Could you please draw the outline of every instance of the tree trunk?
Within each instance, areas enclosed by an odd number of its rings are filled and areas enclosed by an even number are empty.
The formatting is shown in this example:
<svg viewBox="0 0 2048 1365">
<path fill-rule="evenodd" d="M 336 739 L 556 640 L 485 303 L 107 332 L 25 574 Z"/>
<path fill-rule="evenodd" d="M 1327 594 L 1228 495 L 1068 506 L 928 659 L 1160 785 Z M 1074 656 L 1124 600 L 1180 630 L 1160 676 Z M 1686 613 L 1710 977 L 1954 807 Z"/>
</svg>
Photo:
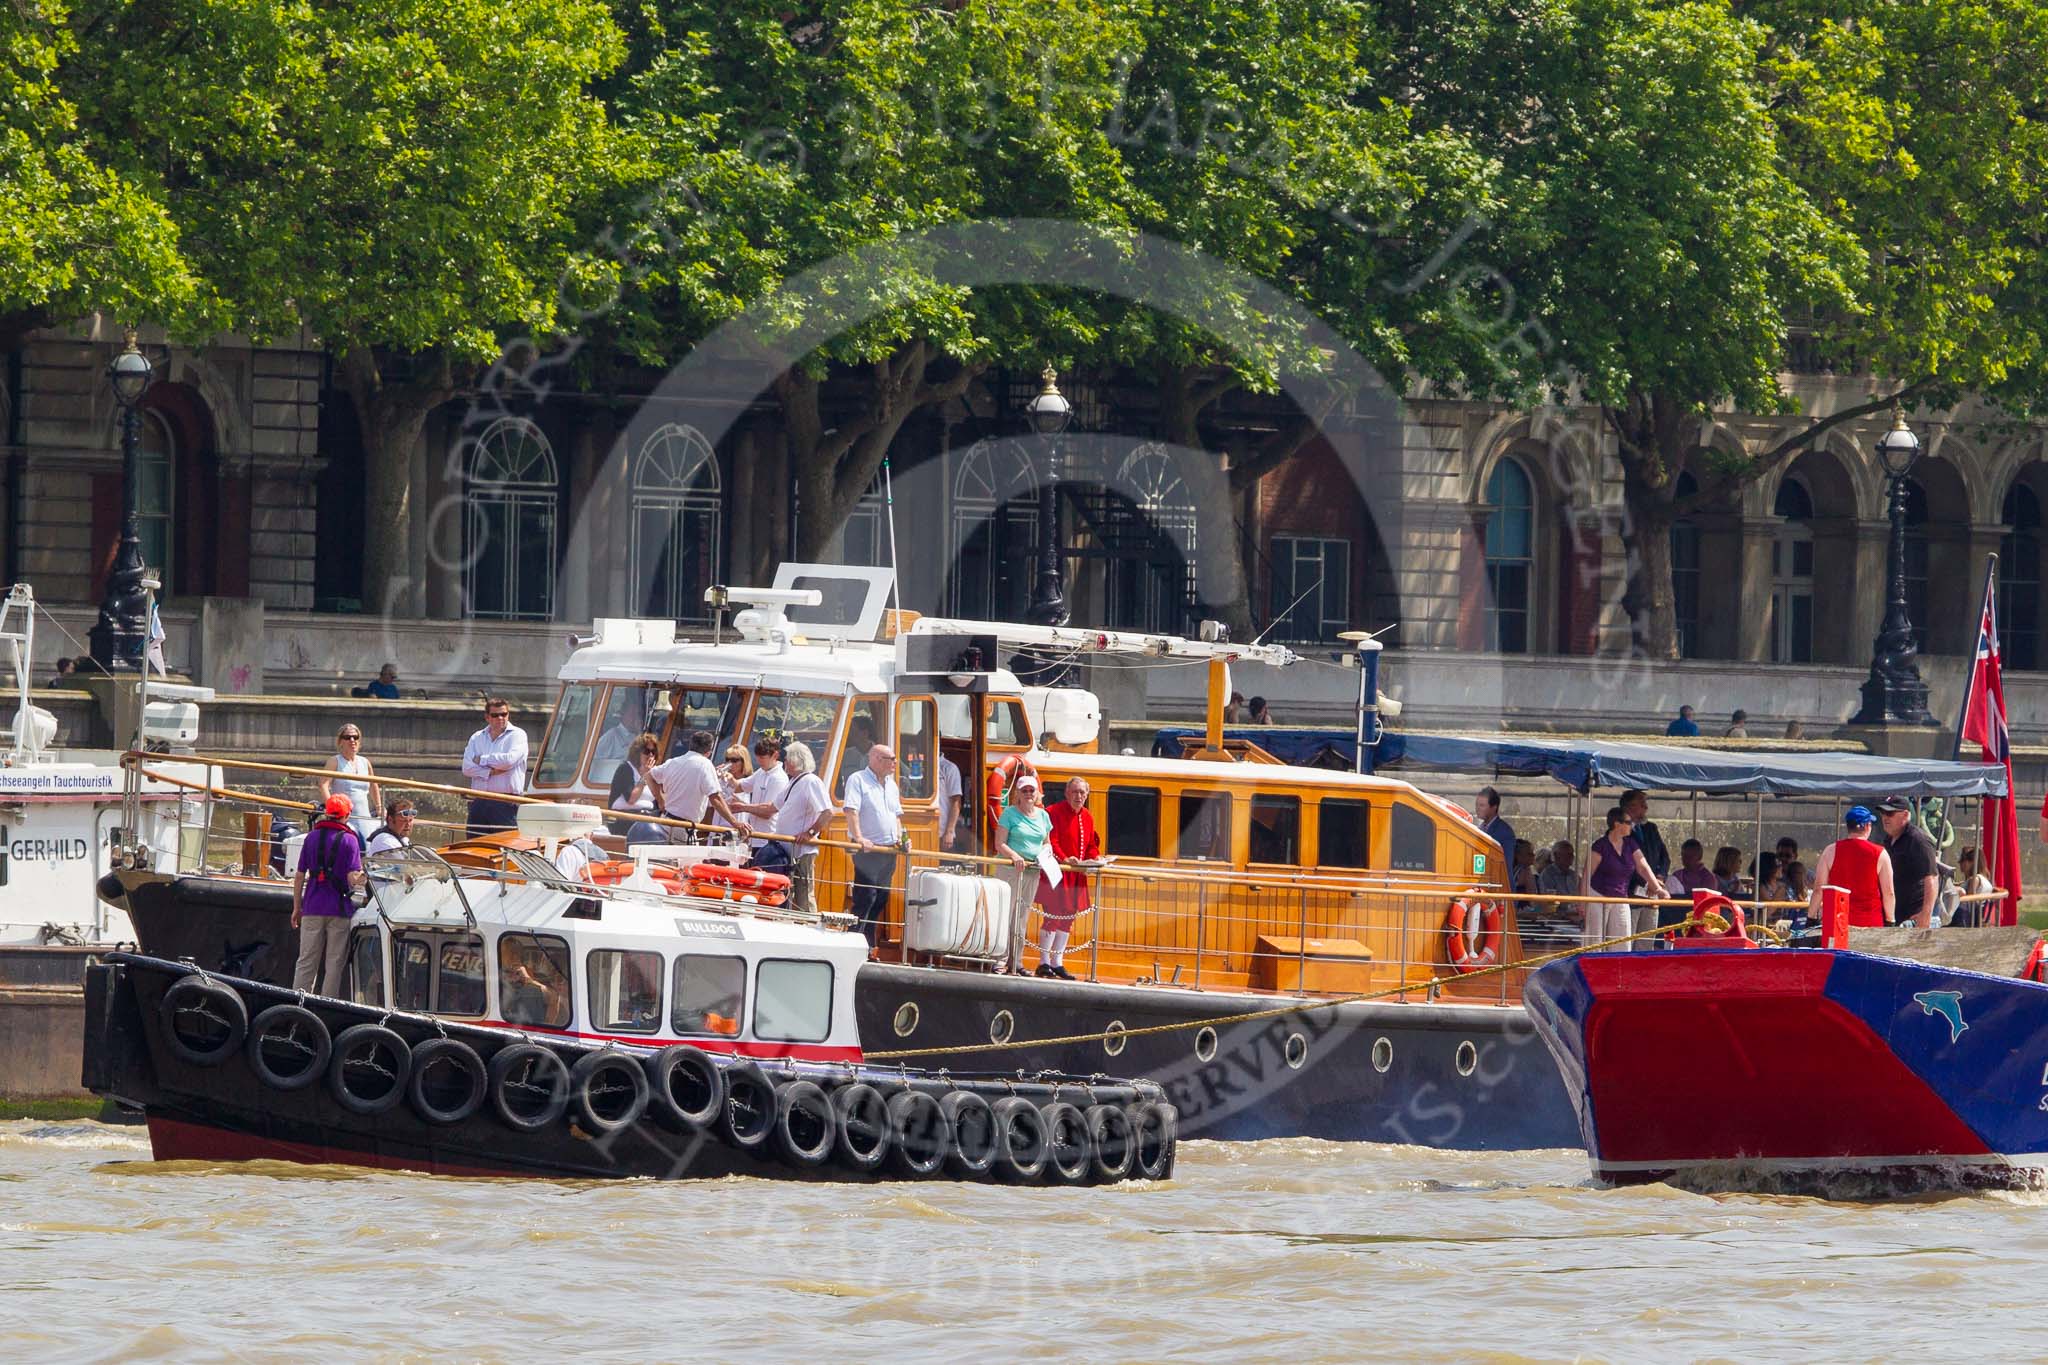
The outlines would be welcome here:
<svg viewBox="0 0 2048 1365">
<path fill-rule="evenodd" d="M 456 392 L 450 365 L 444 356 L 428 379 L 398 385 L 385 380 L 374 352 L 358 345 L 342 353 L 338 369 L 358 417 L 365 455 L 365 517 L 362 597 L 364 610 L 384 615 L 413 618 L 424 614 L 424 583 L 414 582 L 411 571 L 412 528 L 415 518 L 411 498 L 413 460 L 427 416 Z"/>
<path fill-rule="evenodd" d="M 1670 536 L 1675 520 L 1674 493 L 1696 444 L 1687 406 L 1664 395 L 1633 395 L 1625 410 L 1608 412 L 1619 438 L 1625 517 L 1624 534 L 1628 560 L 1623 606 L 1629 617 L 1635 653 L 1654 660 L 1676 660 L 1679 656 Z"/>
</svg>

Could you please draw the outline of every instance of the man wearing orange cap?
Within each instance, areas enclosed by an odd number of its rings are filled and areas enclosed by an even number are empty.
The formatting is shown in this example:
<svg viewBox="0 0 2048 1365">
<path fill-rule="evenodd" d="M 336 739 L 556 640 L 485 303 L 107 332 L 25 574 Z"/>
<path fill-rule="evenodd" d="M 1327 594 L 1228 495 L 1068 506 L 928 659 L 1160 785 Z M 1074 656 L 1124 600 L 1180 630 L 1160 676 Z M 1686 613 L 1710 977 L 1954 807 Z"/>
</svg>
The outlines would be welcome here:
<svg viewBox="0 0 2048 1365">
<path fill-rule="evenodd" d="M 363 883 L 361 840 L 349 822 L 354 805 L 346 794 L 330 795 L 304 842 L 294 880 L 291 924 L 300 934 L 294 989 L 333 997 L 341 995 L 349 929 L 354 911 L 348 892 Z"/>
</svg>

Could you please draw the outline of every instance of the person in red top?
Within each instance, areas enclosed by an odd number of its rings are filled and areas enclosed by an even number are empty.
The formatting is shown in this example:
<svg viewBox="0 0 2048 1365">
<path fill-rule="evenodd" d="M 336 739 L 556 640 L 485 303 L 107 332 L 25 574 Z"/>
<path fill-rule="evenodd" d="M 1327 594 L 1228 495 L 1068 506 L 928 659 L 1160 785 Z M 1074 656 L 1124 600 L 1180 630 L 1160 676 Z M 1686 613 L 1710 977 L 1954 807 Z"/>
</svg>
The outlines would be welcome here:
<svg viewBox="0 0 2048 1365">
<path fill-rule="evenodd" d="M 1892 864 L 1888 850 L 1869 838 L 1876 818 L 1868 808 L 1856 804 L 1845 815 L 1846 836 L 1829 845 L 1820 856 L 1812 881 L 1809 915 L 1819 920 L 1822 888 L 1833 885 L 1849 891 L 1849 924 L 1853 927 L 1878 927 L 1894 922 L 1896 905 Z"/>
<path fill-rule="evenodd" d="M 1102 847 L 1087 802 L 1090 790 L 1086 781 L 1076 776 L 1065 785 L 1065 799 L 1048 810 L 1052 824 L 1049 847 L 1064 869 L 1058 887 L 1052 887 L 1041 877 L 1035 899 L 1042 911 L 1039 975 L 1072 980 L 1073 976 L 1063 966 L 1064 953 L 1076 917 L 1091 906 L 1087 873 L 1074 868 L 1075 862 L 1099 859 Z"/>
</svg>

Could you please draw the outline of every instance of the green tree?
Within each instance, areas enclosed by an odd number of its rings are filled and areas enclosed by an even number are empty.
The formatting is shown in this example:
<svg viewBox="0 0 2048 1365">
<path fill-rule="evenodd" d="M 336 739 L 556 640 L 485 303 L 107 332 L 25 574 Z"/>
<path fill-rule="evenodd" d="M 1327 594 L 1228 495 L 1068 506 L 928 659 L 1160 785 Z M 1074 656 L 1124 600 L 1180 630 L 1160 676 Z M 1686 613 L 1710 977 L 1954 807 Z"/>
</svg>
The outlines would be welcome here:
<svg viewBox="0 0 2048 1365">
<path fill-rule="evenodd" d="M 94 309 L 106 309 L 122 320 L 164 319 L 191 304 L 195 284 L 180 252 L 177 231 L 161 203 L 97 158 L 63 85 L 76 44 L 63 0 L 18 0 L 0 9 L 0 336 L 10 343 L 28 329 L 66 321 Z"/>
<path fill-rule="evenodd" d="M 476 0 L 244 0 L 132 0 L 85 26 L 81 63 L 97 74 L 90 104 L 105 152 L 168 203 L 209 294 L 201 326 L 277 337 L 305 328 L 331 349 L 360 420 L 366 449 L 365 597 L 374 603 L 417 607 L 421 585 L 410 581 L 412 462 L 427 415 L 462 391 L 497 356 L 503 334 L 543 335 L 552 325 L 565 280 L 573 293 L 601 268 L 583 256 L 583 211 L 611 174 L 613 147 L 592 85 L 616 65 L 624 49 L 605 7 L 591 0 L 513 7 Z"/>
</svg>

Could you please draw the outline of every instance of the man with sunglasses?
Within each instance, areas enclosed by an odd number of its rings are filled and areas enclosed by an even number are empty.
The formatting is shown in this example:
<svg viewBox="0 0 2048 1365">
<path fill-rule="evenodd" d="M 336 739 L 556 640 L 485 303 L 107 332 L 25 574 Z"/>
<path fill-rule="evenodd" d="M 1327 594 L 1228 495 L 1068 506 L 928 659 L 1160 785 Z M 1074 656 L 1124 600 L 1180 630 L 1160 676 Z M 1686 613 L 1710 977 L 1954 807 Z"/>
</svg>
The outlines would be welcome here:
<svg viewBox="0 0 2048 1365">
<path fill-rule="evenodd" d="M 510 723 L 510 705 L 504 698 L 493 696 L 485 704 L 486 726 L 471 735 L 465 750 L 462 770 L 478 794 L 468 802 L 468 832 L 472 837 L 513 829 L 516 825 L 516 803 L 503 798 L 524 793 L 528 747 L 527 736 L 521 728 Z"/>
</svg>

